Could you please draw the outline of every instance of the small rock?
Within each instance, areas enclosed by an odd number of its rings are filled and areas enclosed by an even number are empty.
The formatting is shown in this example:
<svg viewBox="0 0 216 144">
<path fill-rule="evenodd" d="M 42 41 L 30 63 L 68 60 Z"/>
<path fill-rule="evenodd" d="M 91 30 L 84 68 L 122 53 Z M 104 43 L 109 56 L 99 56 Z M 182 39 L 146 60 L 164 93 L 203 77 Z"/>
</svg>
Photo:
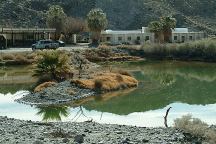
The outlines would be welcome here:
<svg viewBox="0 0 216 144">
<path fill-rule="evenodd" d="M 45 144 L 43 142 L 36 140 L 36 141 L 32 143 L 34 144 Z"/>
<path fill-rule="evenodd" d="M 121 142 L 124 144 L 130 144 L 130 140 L 131 139 L 127 138 L 123 141 Z"/>
<path fill-rule="evenodd" d="M 65 138 L 61 141 L 64 143 L 70 142 L 69 141 L 69 139 Z"/>
<path fill-rule="evenodd" d="M 116 131 L 117 134 L 122 134 L 124 132 L 120 131 Z"/>
<path fill-rule="evenodd" d="M 83 143 L 84 141 L 84 137 L 81 135 L 77 135 L 74 137 L 74 141 L 78 143 Z"/>
<path fill-rule="evenodd" d="M 144 143 L 148 143 L 150 141 L 147 139 L 143 139 L 142 142 Z"/>
</svg>

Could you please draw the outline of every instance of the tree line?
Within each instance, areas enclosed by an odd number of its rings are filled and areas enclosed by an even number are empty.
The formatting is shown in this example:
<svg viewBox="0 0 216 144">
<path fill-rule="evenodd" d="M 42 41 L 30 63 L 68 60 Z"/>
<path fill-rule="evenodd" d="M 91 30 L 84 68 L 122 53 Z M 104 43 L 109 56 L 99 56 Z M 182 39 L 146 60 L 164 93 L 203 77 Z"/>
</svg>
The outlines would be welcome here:
<svg viewBox="0 0 216 144">
<path fill-rule="evenodd" d="M 92 45 L 95 46 L 99 45 L 100 35 L 102 30 L 106 29 L 108 22 L 106 15 L 101 9 L 97 8 L 91 10 L 87 15 L 85 20 L 77 18 L 70 17 L 66 15 L 62 7 L 58 5 L 54 5 L 49 8 L 49 9 L 46 14 L 46 22 L 48 27 L 52 28 L 56 28 L 57 37 L 62 39 L 63 38 L 67 42 L 69 42 L 73 34 L 78 34 L 81 32 L 91 32 Z M 171 41 L 172 29 L 176 28 L 176 19 L 170 16 L 165 16 L 167 17 L 161 17 L 160 20 L 151 22 L 149 23 L 148 28 L 150 32 L 154 33 L 155 37 L 155 43 L 167 43 Z"/>
<path fill-rule="evenodd" d="M 106 17 L 106 15 L 101 9 L 95 8 L 97 9 L 92 9 L 87 15 L 87 16 L 86 20 L 80 19 L 78 18 L 68 17 L 65 13 L 62 7 L 58 5 L 54 5 L 50 7 L 46 14 L 46 22 L 48 27 L 51 28 L 56 28 L 56 33 L 58 38 L 63 38 L 68 42 L 69 42 L 73 34 L 77 34 L 81 32 L 85 32 L 91 31 L 92 35 L 91 36 L 93 45 L 98 45 L 99 43 L 100 35 L 101 31 L 105 29 L 107 27 L 108 21 Z"/>
</svg>

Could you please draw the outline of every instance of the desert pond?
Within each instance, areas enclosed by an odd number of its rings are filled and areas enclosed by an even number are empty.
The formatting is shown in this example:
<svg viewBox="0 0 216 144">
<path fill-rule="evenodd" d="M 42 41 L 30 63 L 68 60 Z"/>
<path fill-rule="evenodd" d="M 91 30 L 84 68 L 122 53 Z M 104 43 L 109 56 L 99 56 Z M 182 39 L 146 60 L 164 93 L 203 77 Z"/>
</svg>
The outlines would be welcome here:
<svg viewBox="0 0 216 144">
<path fill-rule="evenodd" d="M 201 119 L 209 124 L 216 124 L 216 64 L 212 63 L 188 62 L 164 61 L 156 61 L 152 62 L 143 62 L 121 63 L 116 63 L 103 66 L 106 67 L 112 67 L 112 69 L 122 69 L 130 71 L 139 81 L 139 86 L 135 89 L 130 89 L 106 94 L 99 97 L 92 97 L 66 106 L 40 107 L 25 105 L 14 102 L 14 100 L 25 94 L 27 94 L 31 86 L 35 81 L 35 79 L 31 77 L 32 73 L 31 67 L 17 67 L 1 68 L 0 73 L 0 116 L 9 116 L 7 117 L 27 120 L 42 121 L 74 121 L 79 122 L 88 120 L 92 120 L 96 122 L 103 123 L 128 125 L 145 126 L 155 127 L 158 126 L 164 126 L 163 118 L 166 112 L 167 108 L 172 107 L 169 114 L 168 119 L 169 125 L 173 125 L 173 120 L 187 114 L 192 114 L 193 116 Z"/>
</svg>

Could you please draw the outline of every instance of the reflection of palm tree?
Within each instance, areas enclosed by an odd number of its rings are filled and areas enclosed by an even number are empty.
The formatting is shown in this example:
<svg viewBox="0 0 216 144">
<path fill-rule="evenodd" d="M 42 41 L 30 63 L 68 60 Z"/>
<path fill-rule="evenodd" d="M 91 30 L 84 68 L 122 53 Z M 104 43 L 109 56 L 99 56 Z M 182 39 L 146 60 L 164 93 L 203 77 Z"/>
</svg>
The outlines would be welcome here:
<svg viewBox="0 0 216 144">
<path fill-rule="evenodd" d="M 68 117 L 69 113 L 68 108 L 67 106 L 50 106 L 46 107 L 37 107 L 39 111 L 38 110 L 37 115 L 40 115 L 44 118 L 41 120 L 45 121 L 47 121 L 54 120 L 61 121 L 61 118 L 64 117 Z"/>
</svg>

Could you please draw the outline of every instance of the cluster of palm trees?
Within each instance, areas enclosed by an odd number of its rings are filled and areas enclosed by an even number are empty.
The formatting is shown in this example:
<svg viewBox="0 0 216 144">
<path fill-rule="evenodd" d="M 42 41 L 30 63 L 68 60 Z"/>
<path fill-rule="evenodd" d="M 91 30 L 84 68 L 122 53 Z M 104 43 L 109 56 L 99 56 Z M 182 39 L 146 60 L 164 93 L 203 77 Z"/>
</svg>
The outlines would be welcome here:
<svg viewBox="0 0 216 144">
<path fill-rule="evenodd" d="M 155 34 L 155 42 L 158 43 L 165 43 L 163 42 L 167 43 L 171 42 L 172 28 L 173 30 L 176 26 L 177 21 L 176 20 L 175 18 L 169 16 L 167 17 L 161 17 L 159 21 L 155 21 L 151 22 L 148 26 L 149 30 Z"/>
</svg>

